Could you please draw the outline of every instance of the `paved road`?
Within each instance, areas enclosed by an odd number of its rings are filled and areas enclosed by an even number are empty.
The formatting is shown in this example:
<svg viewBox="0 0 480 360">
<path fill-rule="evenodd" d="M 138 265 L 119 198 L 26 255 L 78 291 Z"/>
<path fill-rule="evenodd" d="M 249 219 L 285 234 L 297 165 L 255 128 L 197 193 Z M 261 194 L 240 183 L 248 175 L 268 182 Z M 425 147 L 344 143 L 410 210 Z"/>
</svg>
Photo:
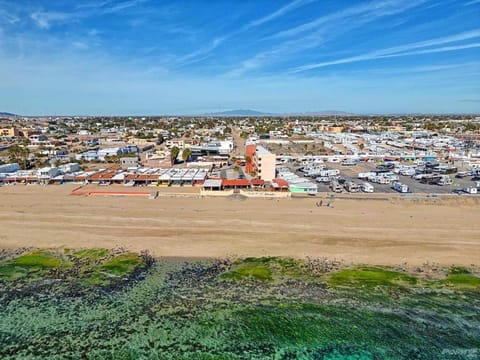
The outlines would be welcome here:
<svg viewBox="0 0 480 360">
<path fill-rule="evenodd" d="M 232 134 L 234 145 L 234 149 L 232 153 L 232 156 L 236 156 L 236 157 L 240 156 L 244 156 L 245 142 L 247 141 L 241 137 L 240 136 L 240 129 L 236 127 L 232 127 Z"/>
</svg>

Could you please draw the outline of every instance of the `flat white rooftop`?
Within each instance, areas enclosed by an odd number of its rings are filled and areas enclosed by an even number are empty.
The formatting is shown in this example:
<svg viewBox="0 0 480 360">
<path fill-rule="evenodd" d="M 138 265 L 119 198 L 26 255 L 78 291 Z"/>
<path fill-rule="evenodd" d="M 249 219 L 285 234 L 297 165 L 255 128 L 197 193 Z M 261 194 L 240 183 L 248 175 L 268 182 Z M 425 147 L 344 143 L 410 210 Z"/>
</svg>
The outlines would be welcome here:
<svg viewBox="0 0 480 360">
<path fill-rule="evenodd" d="M 267 149 L 260 145 L 257 145 L 256 150 L 257 154 L 260 155 L 264 155 L 271 154 Z"/>
</svg>

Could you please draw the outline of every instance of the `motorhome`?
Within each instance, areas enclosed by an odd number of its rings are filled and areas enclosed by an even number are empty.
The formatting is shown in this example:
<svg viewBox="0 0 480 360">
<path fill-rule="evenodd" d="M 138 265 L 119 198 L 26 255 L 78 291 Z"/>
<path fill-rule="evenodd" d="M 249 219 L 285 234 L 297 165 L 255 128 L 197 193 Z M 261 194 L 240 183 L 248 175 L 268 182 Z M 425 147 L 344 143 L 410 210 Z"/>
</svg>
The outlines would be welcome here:
<svg viewBox="0 0 480 360">
<path fill-rule="evenodd" d="M 324 165 L 322 164 L 316 164 L 316 165 L 309 167 L 305 167 L 303 170 L 304 175 L 308 177 L 316 177 L 320 175 L 321 175 L 324 170 Z"/>
<path fill-rule="evenodd" d="M 317 182 L 322 183 L 329 183 L 333 180 L 329 177 L 317 177 L 316 180 Z"/>
<path fill-rule="evenodd" d="M 347 159 L 349 160 L 345 160 L 340 164 L 343 166 L 353 166 L 357 165 L 358 161 L 351 159 Z"/>
<path fill-rule="evenodd" d="M 390 177 L 384 176 L 373 175 L 366 178 L 371 182 L 381 184 L 390 184 L 392 181 Z"/>
<path fill-rule="evenodd" d="M 406 193 L 410 190 L 409 189 L 408 185 L 404 184 L 400 182 L 396 181 L 397 182 L 393 182 L 392 187 L 395 190 L 401 193 Z"/>
<path fill-rule="evenodd" d="M 349 192 L 353 193 L 354 192 L 358 192 L 360 189 L 358 185 L 352 181 L 347 181 L 345 184 L 345 189 Z"/>
<path fill-rule="evenodd" d="M 343 191 L 343 187 L 342 186 L 338 181 L 334 180 L 333 180 L 330 185 L 331 190 L 334 192 L 339 193 Z"/>
<path fill-rule="evenodd" d="M 371 184 L 367 182 L 365 182 L 361 184 L 361 190 L 366 193 L 373 193 L 374 191 L 374 186 Z"/>
<path fill-rule="evenodd" d="M 442 179 L 442 175 L 432 174 L 424 174 L 420 180 L 421 183 L 426 184 L 432 185 L 437 184 L 438 186 L 439 181 Z"/>
<path fill-rule="evenodd" d="M 435 183 L 440 186 L 450 185 L 454 182 L 453 181 L 450 177 L 451 176 L 446 175 L 442 175 L 438 181 Z"/>
<path fill-rule="evenodd" d="M 320 171 L 318 175 L 321 177 L 327 177 L 336 176 L 340 174 L 340 171 L 337 169 L 332 169 L 328 170 L 324 170 Z"/>
<path fill-rule="evenodd" d="M 357 177 L 359 178 L 357 179 L 367 179 L 371 176 L 376 176 L 376 173 L 372 172 L 367 172 L 363 173 L 359 173 Z"/>
<path fill-rule="evenodd" d="M 394 172 L 403 176 L 411 176 L 415 175 L 415 167 L 411 166 L 402 166 L 395 169 Z"/>
</svg>

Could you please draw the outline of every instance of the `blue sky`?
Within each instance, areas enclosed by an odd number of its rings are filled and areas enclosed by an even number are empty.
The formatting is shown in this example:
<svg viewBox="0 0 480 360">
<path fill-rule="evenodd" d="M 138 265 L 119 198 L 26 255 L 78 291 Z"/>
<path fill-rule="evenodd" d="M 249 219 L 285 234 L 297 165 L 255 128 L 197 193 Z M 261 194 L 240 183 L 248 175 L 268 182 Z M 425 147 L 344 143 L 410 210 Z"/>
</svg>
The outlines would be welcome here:
<svg viewBox="0 0 480 360">
<path fill-rule="evenodd" d="M 0 110 L 27 115 L 94 114 L 188 114 L 246 108 L 269 112 L 303 112 L 333 109 L 358 113 L 417 113 L 480 112 L 480 0 L 289 0 L 285 1 L 249 0 L 170 1 L 152 0 L 48 0 L 42 1 L 0 0 Z"/>
</svg>

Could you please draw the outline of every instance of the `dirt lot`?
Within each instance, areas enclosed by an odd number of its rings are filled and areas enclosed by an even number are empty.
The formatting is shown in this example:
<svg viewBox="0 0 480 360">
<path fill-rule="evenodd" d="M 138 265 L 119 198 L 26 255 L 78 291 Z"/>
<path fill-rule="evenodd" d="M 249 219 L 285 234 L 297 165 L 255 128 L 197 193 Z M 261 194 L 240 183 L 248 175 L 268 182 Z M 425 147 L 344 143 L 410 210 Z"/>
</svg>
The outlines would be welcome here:
<svg viewBox="0 0 480 360">
<path fill-rule="evenodd" d="M 150 249 L 155 255 L 186 257 L 258 256 L 271 255 L 325 257 L 360 263 L 390 264 L 435 262 L 443 264 L 480 264 L 480 224 L 478 220 L 479 198 L 455 197 L 447 199 L 415 200 L 402 200 L 397 196 L 357 194 L 357 199 L 324 199 L 323 203 L 331 202 L 332 207 L 317 207 L 318 198 L 270 200 L 241 200 L 184 197 L 178 198 L 160 197 L 154 200 L 138 197 L 78 196 L 69 195 L 74 186 L 32 186 L 17 185 L 0 187 L 0 247 L 13 248 L 26 246 L 62 248 L 67 247 L 124 247 L 134 250 Z"/>
</svg>

